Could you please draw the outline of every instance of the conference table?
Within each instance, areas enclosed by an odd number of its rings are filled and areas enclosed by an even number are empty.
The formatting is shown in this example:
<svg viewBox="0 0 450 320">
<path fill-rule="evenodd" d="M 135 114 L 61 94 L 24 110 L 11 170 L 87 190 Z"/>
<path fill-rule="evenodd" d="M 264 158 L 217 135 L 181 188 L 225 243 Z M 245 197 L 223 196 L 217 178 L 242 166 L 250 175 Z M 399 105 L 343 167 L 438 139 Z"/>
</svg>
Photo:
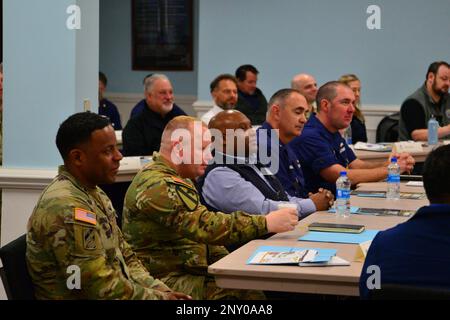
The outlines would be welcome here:
<svg viewBox="0 0 450 320">
<path fill-rule="evenodd" d="M 327 212 L 317 212 L 300 221 L 298 225 L 294 231 L 278 234 L 264 240 L 255 240 L 251 241 L 210 266 L 208 272 L 215 277 L 217 285 L 223 288 L 247 289 L 318 294 L 327 294 L 345 296 L 359 296 L 359 280 L 363 265 L 363 261 L 356 261 L 356 256 L 359 245 L 353 244 L 297 241 L 299 237 L 307 233 L 307 226 L 314 222 L 356 224 L 365 225 L 367 229 L 384 230 L 406 221 L 408 217 L 390 216 L 379 216 L 351 214 L 350 218 L 342 219 L 337 218 L 335 214 Z M 337 256 L 350 262 L 350 266 L 314 267 L 285 266 L 279 265 L 249 265 L 245 262 L 259 246 L 281 246 L 311 248 L 322 248 L 337 249 Z M 394 200 L 366 198 L 351 195 L 351 205 L 360 207 L 415 210 L 430 203 L 426 198 L 418 200 Z M 386 183 L 363 183 L 357 190 L 370 190 L 377 191 L 386 190 Z M 408 187 L 402 182 L 400 192 L 409 192 L 420 193 L 424 192 L 423 187 Z"/>
<path fill-rule="evenodd" d="M 374 161 L 372 162 L 379 161 L 384 161 L 388 159 L 391 153 L 391 152 L 368 151 L 366 150 L 354 150 L 356 156 L 360 159 L 366 161 Z M 432 150 L 433 148 L 427 145 L 424 145 L 422 151 L 412 152 L 410 153 L 413 158 L 415 159 L 416 163 L 419 163 L 424 162 L 427 156 Z"/>
</svg>

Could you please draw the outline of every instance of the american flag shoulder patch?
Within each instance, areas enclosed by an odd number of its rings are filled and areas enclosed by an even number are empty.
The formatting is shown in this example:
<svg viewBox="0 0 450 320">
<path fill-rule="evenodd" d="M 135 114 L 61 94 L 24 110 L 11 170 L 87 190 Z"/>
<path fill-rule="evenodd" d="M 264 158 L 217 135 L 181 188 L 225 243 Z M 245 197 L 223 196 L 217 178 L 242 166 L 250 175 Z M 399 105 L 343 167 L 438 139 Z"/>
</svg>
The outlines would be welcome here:
<svg viewBox="0 0 450 320">
<path fill-rule="evenodd" d="M 75 220 L 80 221 L 82 221 L 90 224 L 95 225 L 97 224 L 96 215 L 95 213 L 81 208 L 75 208 L 74 211 Z"/>
</svg>

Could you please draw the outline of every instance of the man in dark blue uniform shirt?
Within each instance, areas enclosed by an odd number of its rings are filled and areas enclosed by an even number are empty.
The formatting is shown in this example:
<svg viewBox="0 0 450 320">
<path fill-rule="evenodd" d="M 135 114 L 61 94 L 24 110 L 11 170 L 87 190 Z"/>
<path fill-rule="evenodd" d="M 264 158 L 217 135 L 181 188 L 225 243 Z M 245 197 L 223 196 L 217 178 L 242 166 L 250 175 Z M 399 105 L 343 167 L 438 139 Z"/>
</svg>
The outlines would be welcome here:
<svg viewBox="0 0 450 320">
<path fill-rule="evenodd" d="M 294 89 L 281 89 L 274 94 L 271 98 L 268 105 L 268 112 L 266 120 L 258 130 L 257 135 L 260 161 L 266 165 L 270 165 L 275 172 L 277 177 L 289 195 L 295 197 L 304 198 L 308 197 L 308 193 L 305 187 L 305 181 L 300 163 L 293 151 L 288 144 L 291 140 L 300 135 L 306 121 L 306 113 L 308 110 L 308 103 L 304 96 L 298 91 Z M 310 195 L 312 200 L 319 195 Z M 326 192 L 328 190 L 319 190 Z M 274 129 L 278 129 L 278 133 Z"/>
<path fill-rule="evenodd" d="M 423 174 L 424 187 L 431 205 L 423 207 L 408 221 L 388 230 L 378 233 L 371 245 L 367 254 L 360 278 L 360 296 L 368 299 L 371 289 L 375 288 L 376 281 L 371 280 L 378 276 L 379 284 L 382 290 L 384 284 L 400 284 L 412 286 L 435 288 L 450 290 L 449 266 L 450 262 L 450 187 L 450 170 L 450 145 L 445 145 L 431 152 L 425 162 Z M 379 275 L 375 275 L 368 266 L 379 266 Z"/>
<path fill-rule="evenodd" d="M 120 115 L 116 106 L 110 101 L 104 97 L 104 93 L 106 89 L 107 85 L 107 78 L 103 72 L 99 72 L 99 105 L 98 114 L 106 116 L 109 118 L 114 130 L 122 130 L 121 120 Z"/>
<path fill-rule="evenodd" d="M 126 156 L 152 155 L 153 151 L 158 151 L 160 147 L 162 132 L 169 121 L 179 115 L 187 115 L 184 111 L 179 108 L 175 108 L 173 104 L 174 99 L 172 86 L 169 80 L 165 75 L 159 74 L 154 74 L 145 80 L 146 108 L 137 116 L 129 120 L 123 131 L 122 137 L 123 141 L 123 154 Z"/>
<path fill-rule="evenodd" d="M 317 114 L 313 114 L 309 119 L 301 135 L 289 143 L 300 161 L 305 175 L 306 187 L 309 192 L 314 192 L 321 188 L 325 188 L 335 193 L 335 184 L 340 172 L 347 169 L 349 179 L 353 185 L 363 182 L 379 181 L 387 177 L 387 168 L 389 160 L 382 162 L 368 162 L 358 159 L 338 131 L 349 126 L 353 116 L 355 99 L 352 89 L 346 85 L 335 81 L 331 81 L 322 86 L 317 93 Z M 415 161 L 408 153 L 396 155 L 402 173 L 411 171 Z"/>
</svg>

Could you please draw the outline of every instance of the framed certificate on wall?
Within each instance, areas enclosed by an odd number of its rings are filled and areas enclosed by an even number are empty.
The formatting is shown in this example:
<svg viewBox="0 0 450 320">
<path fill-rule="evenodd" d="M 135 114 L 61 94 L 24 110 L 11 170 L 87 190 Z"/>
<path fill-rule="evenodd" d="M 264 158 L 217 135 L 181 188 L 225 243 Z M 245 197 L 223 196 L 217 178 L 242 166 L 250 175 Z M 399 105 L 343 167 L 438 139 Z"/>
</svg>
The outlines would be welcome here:
<svg viewBox="0 0 450 320">
<path fill-rule="evenodd" d="M 162 70 L 166 71 L 175 70 L 193 70 L 193 0 L 132 0 L 132 66 L 133 70 Z"/>
</svg>

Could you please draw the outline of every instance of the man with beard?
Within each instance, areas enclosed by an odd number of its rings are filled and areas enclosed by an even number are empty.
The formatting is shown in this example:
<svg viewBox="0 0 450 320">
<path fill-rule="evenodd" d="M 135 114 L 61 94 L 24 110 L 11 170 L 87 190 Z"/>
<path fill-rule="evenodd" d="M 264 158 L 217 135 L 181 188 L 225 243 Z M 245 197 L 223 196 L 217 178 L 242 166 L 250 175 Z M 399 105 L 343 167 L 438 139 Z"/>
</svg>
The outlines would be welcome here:
<svg viewBox="0 0 450 320">
<path fill-rule="evenodd" d="M 425 83 L 404 101 L 401 107 L 399 129 L 399 138 L 402 142 L 406 140 L 425 141 L 428 139 L 428 135 L 427 124 L 432 116 L 439 122 L 438 137 L 443 138 L 450 135 L 450 100 L 449 96 L 450 76 L 450 67 L 448 63 L 444 61 L 432 62 L 428 69 Z"/>
<path fill-rule="evenodd" d="M 146 107 L 140 114 L 135 117 L 130 119 L 124 129 L 122 134 L 123 142 L 123 154 L 126 156 L 131 156 L 150 155 L 155 151 L 159 150 L 163 131 L 168 122 L 177 116 L 185 115 L 184 111 L 179 108 L 175 108 L 173 103 L 174 99 L 173 90 L 170 80 L 163 74 L 154 74 L 145 80 L 145 93 Z"/>
<path fill-rule="evenodd" d="M 236 104 L 238 100 L 237 85 L 237 81 L 235 77 L 229 74 L 221 74 L 212 81 L 210 85 L 210 89 L 211 95 L 214 101 L 214 107 L 206 113 L 200 118 L 207 126 L 212 117 L 224 110 L 234 109 Z"/>
</svg>

